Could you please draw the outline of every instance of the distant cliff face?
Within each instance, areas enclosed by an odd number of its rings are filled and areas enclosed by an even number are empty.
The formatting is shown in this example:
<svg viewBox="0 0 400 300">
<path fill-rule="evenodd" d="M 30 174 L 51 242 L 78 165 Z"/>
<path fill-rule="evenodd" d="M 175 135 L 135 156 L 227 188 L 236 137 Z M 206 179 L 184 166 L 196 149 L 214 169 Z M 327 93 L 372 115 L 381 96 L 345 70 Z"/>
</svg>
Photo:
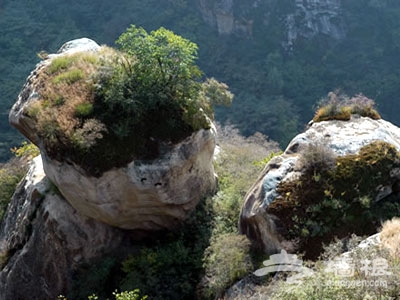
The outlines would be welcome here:
<svg viewBox="0 0 400 300">
<path fill-rule="evenodd" d="M 286 31 L 286 35 L 287 39 L 281 42 L 290 49 L 298 38 L 302 37 L 307 39 L 320 34 L 324 34 L 336 39 L 341 39 L 345 37 L 346 33 L 346 26 L 342 14 L 341 0 L 295 0 L 285 1 L 281 6 L 288 6 L 285 10 L 279 10 L 277 1 L 271 0 L 255 0 L 244 3 L 240 1 L 230 0 L 199 0 L 199 5 L 204 21 L 209 25 L 217 29 L 220 35 L 225 35 L 236 34 L 248 37 L 252 37 L 253 26 L 269 26 L 270 14 L 282 14 L 278 18 L 283 24 Z"/>
<path fill-rule="evenodd" d="M 229 35 L 233 33 L 238 33 L 247 36 L 251 36 L 252 30 L 253 21 L 251 18 L 247 18 L 244 14 L 238 15 L 234 14 L 234 0 L 219 0 L 215 1 L 205 0 L 199 0 L 199 4 L 204 21 L 209 25 L 217 29 L 220 35 Z M 252 3 L 247 6 L 251 9 L 254 5 L 256 8 L 258 1 L 248 1 Z"/>
<path fill-rule="evenodd" d="M 287 47 L 291 48 L 298 37 L 310 38 L 319 34 L 323 34 L 331 37 L 335 39 L 341 39 L 345 37 L 346 32 L 344 20 L 341 8 L 341 0 L 295 0 L 295 6 L 296 8 L 294 12 L 286 16 L 287 39 L 286 44 Z"/>
</svg>

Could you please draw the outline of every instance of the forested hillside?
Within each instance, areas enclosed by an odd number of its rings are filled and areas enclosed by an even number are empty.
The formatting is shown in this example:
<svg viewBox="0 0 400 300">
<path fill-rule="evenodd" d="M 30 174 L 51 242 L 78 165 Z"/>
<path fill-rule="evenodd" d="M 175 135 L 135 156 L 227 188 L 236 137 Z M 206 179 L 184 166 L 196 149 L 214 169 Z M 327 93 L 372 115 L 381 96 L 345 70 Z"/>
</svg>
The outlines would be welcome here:
<svg viewBox="0 0 400 300">
<path fill-rule="evenodd" d="M 189 0 L 151 1 L 125 0 L 113 2 L 103 0 L 71 2 L 40 0 L 0 0 L 0 71 L 0 113 L 0 159 L 5 160 L 11 147 L 22 139 L 8 124 L 7 114 L 29 72 L 40 59 L 36 54 L 41 51 L 54 52 L 65 41 L 84 36 L 94 39 L 99 43 L 113 45 L 115 39 L 132 23 L 150 30 L 163 26 L 197 43 L 199 47 L 199 64 L 208 77 L 212 76 L 227 83 L 236 96 L 231 107 L 217 109 L 217 121 L 234 123 L 246 136 L 260 130 L 284 146 L 297 131 L 311 118 L 316 102 L 330 91 L 339 89 L 348 94 L 362 93 L 375 100 L 384 118 L 399 125 L 400 119 L 395 109 L 400 87 L 400 61 L 399 57 L 400 37 L 400 2 L 392 0 L 321 0 L 317 1 L 301 0 Z"/>
</svg>

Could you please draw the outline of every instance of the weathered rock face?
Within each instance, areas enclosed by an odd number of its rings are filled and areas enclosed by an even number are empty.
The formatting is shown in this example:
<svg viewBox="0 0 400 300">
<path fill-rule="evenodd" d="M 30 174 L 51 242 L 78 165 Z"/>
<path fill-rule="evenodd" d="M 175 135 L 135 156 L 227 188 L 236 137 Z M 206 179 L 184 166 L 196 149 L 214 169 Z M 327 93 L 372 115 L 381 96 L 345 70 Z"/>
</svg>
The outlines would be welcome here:
<svg viewBox="0 0 400 300">
<path fill-rule="evenodd" d="M 258 1 L 250 1 L 249 3 L 243 4 L 248 8 L 244 11 L 242 11 L 240 15 L 235 14 L 234 10 L 236 5 L 233 0 L 223 0 L 213 1 L 203 0 L 199 0 L 199 5 L 204 21 L 210 26 L 217 29 L 220 35 L 229 35 L 234 33 L 242 35 L 249 37 L 252 35 L 252 30 L 254 19 L 251 17 L 249 17 L 248 10 L 252 10 L 257 7 Z"/>
<path fill-rule="evenodd" d="M 311 123 L 308 129 L 293 139 L 283 154 L 271 160 L 263 171 L 258 180 L 246 196 L 240 218 L 240 230 L 268 253 L 273 253 L 285 247 L 282 237 L 279 233 L 283 225 L 274 215 L 268 214 L 269 207 L 281 196 L 278 191 L 279 184 L 296 180 L 305 172 L 296 164 L 302 155 L 301 149 L 305 149 L 307 145 L 319 143 L 330 149 L 339 157 L 355 154 L 364 146 L 369 145 L 375 141 L 382 141 L 390 144 L 400 151 L 400 129 L 387 121 L 360 117 L 353 115 L 350 121 L 330 121 L 315 123 Z M 399 169 L 394 166 L 387 174 L 376 174 L 385 175 L 390 179 L 378 186 L 371 186 L 370 190 L 373 195 L 372 202 L 376 203 L 385 199 L 398 199 L 398 191 L 397 187 L 400 180 Z"/>
<path fill-rule="evenodd" d="M 205 194 L 212 191 L 215 187 L 215 178 L 212 163 L 213 150 L 215 145 L 214 134 L 209 130 L 201 130 L 176 146 L 165 156 L 150 163 L 134 161 L 124 168 L 114 169 L 106 172 L 100 177 L 89 177 L 78 166 L 52 160 L 44 156 L 44 168 L 47 175 L 76 210 L 85 215 L 105 223 L 125 229 L 139 229 L 150 230 L 170 228 L 183 220 Z"/>
<path fill-rule="evenodd" d="M 335 39 L 342 39 L 345 37 L 346 31 L 344 19 L 342 15 L 341 4 L 341 0 L 295 0 L 296 9 L 294 13 L 288 14 L 286 18 L 287 34 L 287 38 L 286 47 L 290 49 L 297 38 L 301 37 L 310 38 L 318 34 L 323 34 L 331 37 Z"/>
<path fill-rule="evenodd" d="M 319 34 L 327 35 L 335 39 L 341 39 L 345 37 L 346 33 L 346 27 L 342 11 L 340 0 L 292 0 L 290 4 L 285 4 L 287 7 L 283 15 L 281 15 L 276 19 L 285 20 L 285 27 L 287 40 L 282 42 L 289 51 L 293 47 L 293 43 L 300 37 L 307 38 L 311 38 Z M 227 0 L 210 1 L 208 0 L 199 0 L 199 6 L 204 20 L 208 25 L 217 29 L 220 35 L 238 34 L 242 36 L 251 37 L 253 30 L 253 26 L 268 26 L 271 14 L 277 14 L 277 1 L 271 0 L 256 0 L 243 3 L 241 1 Z"/>
<path fill-rule="evenodd" d="M 197 131 L 180 143 L 175 145 L 160 157 L 152 161 L 132 161 L 125 167 L 112 169 L 104 173 L 99 177 L 90 176 L 77 165 L 69 161 L 58 161 L 50 159 L 46 152 L 43 142 L 37 134 L 35 128 L 35 121 L 26 114 L 27 108 L 33 101 L 38 101 L 37 74 L 50 63 L 53 58 L 62 55 L 66 55 L 81 51 L 98 51 L 100 47 L 95 42 L 88 39 L 80 39 L 69 42 L 62 46 L 57 54 L 51 54 L 48 59 L 39 64 L 31 74 L 10 113 L 10 123 L 40 148 L 42 154 L 45 173 L 48 177 L 58 188 L 65 198 L 79 213 L 110 225 L 126 229 L 136 229 L 155 230 L 174 227 L 179 221 L 182 221 L 204 196 L 215 189 L 216 183 L 212 162 L 215 145 L 215 129 Z"/>
<path fill-rule="evenodd" d="M 58 295 L 64 294 L 71 288 L 72 274 L 80 264 L 88 262 L 120 247 L 125 233 L 117 229 L 81 215 L 66 202 L 61 195 L 52 190 L 50 183 L 44 173 L 40 155 L 34 159 L 27 175 L 17 188 L 0 228 L 0 251 L 1 255 L 0 276 L 0 300 L 25 299 L 56 299 Z"/>
</svg>

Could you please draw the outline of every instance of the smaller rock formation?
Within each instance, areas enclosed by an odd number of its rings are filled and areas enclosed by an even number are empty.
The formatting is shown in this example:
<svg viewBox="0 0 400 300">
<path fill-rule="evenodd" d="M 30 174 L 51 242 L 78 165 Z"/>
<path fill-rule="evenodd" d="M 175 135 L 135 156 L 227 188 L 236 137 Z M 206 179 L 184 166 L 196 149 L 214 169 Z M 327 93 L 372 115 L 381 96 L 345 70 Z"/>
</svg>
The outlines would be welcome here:
<svg viewBox="0 0 400 300">
<path fill-rule="evenodd" d="M 295 238 L 301 244 L 302 239 L 314 238 L 315 246 L 329 236 L 325 222 L 332 222 L 338 236 L 346 232 L 345 225 L 340 228 L 340 224 L 351 224 L 353 218 L 355 223 L 377 218 L 380 205 L 386 202 L 391 207 L 392 213 L 396 213 L 396 206 L 399 201 L 397 186 L 400 181 L 399 172 L 399 154 L 394 152 L 400 151 L 400 129 L 389 122 L 352 115 L 351 120 L 347 121 L 334 120 L 315 123 L 311 122 L 308 129 L 294 138 L 282 155 L 274 158 L 268 163 L 258 180 L 246 195 L 240 218 L 240 231 L 245 234 L 267 253 L 274 253 L 283 248 L 292 251 L 293 243 L 289 245 L 283 236 L 294 232 L 298 234 Z M 331 158 L 326 158 L 334 163 L 330 170 L 324 171 L 317 168 L 308 169 L 299 162 L 307 155 L 304 151 L 310 145 L 319 145 L 332 154 Z M 343 205 L 352 211 L 338 217 L 334 211 L 341 211 Z M 302 199 L 302 196 L 294 196 L 296 191 L 304 191 L 309 196 L 308 200 Z M 320 190 L 319 185 L 326 184 L 323 175 L 332 176 L 331 181 Z M 293 203 L 300 200 L 304 201 L 316 201 L 313 205 L 309 203 Z M 311 218 L 319 213 L 322 213 L 321 220 Z M 375 227 L 366 224 L 363 229 L 369 230 Z M 284 216 L 274 214 L 282 210 L 286 212 Z M 345 202 L 340 202 L 340 198 L 351 197 Z M 294 229 L 292 227 L 300 224 L 305 227 Z M 314 187 L 317 191 L 309 191 L 306 187 Z M 366 164 L 360 161 L 366 158 Z"/>
</svg>

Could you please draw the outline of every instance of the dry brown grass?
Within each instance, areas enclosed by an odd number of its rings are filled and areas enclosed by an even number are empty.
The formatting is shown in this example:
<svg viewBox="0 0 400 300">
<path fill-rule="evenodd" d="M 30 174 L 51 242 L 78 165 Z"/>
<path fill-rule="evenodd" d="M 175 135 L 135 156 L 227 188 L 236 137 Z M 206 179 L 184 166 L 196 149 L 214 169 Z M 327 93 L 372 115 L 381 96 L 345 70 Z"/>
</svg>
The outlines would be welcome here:
<svg viewBox="0 0 400 300">
<path fill-rule="evenodd" d="M 352 114 L 356 114 L 364 117 L 368 117 L 372 119 L 377 120 L 381 118 L 380 114 L 376 111 L 374 107 L 375 105 L 374 101 L 368 98 L 361 94 L 355 96 L 351 98 L 337 92 L 330 92 L 327 99 L 323 100 L 317 110 L 313 120 L 315 122 L 327 121 L 332 120 L 341 120 L 343 121 L 350 120 Z"/>
<path fill-rule="evenodd" d="M 47 146 L 51 148 L 53 143 L 55 144 L 60 141 L 66 145 L 72 142 L 74 133 L 83 127 L 85 123 L 79 114 L 78 109 L 86 105 L 90 105 L 94 103 L 94 92 L 93 88 L 94 82 L 93 74 L 96 74 L 97 70 L 108 61 L 114 59 L 116 52 L 110 48 L 104 47 L 100 53 L 77 53 L 70 55 L 61 56 L 53 59 L 47 67 L 40 69 L 36 84 L 40 98 L 29 106 L 26 113 L 37 121 L 36 128 L 41 136 L 45 137 Z"/>
<path fill-rule="evenodd" d="M 400 258 L 400 218 L 394 218 L 391 220 L 389 220 L 384 223 L 382 229 L 380 237 L 383 246 L 389 249 L 391 255 L 395 257 Z"/>
</svg>

